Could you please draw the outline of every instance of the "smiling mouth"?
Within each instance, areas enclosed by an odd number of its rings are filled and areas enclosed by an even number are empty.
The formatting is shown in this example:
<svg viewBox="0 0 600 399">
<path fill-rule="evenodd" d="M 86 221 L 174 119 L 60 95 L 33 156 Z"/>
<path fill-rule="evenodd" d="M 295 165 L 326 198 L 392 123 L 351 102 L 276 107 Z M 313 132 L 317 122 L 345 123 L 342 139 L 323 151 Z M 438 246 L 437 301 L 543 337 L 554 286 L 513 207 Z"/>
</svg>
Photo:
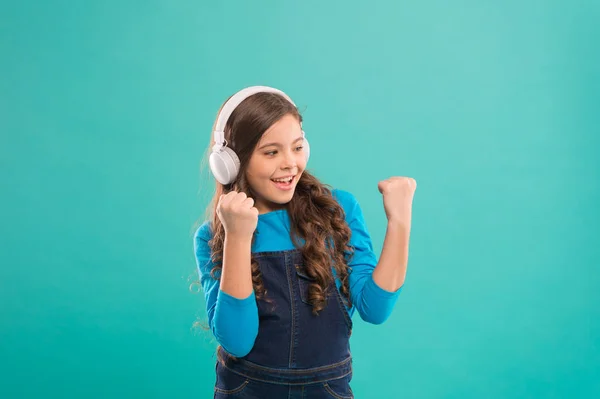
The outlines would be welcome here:
<svg viewBox="0 0 600 399">
<path fill-rule="evenodd" d="M 291 188 L 292 185 L 296 177 L 296 175 L 290 177 L 282 179 L 271 179 L 271 180 L 278 188 L 283 189 Z"/>
<path fill-rule="evenodd" d="M 270 179 L 273 181 L 277 183 L 290 183 L 295 177 L 296 176 L 291 176 L 286 178 L 280 179 Z"/>
</svg>

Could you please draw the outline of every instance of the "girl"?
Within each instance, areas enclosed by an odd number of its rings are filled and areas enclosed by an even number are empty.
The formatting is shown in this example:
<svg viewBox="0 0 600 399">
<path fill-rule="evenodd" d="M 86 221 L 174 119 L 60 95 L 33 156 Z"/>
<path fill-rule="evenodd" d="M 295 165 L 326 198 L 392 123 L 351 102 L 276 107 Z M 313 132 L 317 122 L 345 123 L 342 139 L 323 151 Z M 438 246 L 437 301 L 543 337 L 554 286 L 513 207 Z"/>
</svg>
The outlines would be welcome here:
<svg viewBox="0 0 600 399">
<path fill-rule="evenodd" d="M 218 341 L 214 398 L 351 398 L 352 359 L 349 345 L 353 314 L 357 311 L 364 321 L 375 324 L 383 323 L 390 314 L 402 287 L 406 273 L 412 202 L 417 183 L 412 178 L 394 177 L 378 183 L 388 221 L 382 254 L 377 262 L 359 203 L 349 192 L 329 188 L 306 170 L 310 147 L 302 129 L 302 118 L 292 100 L 281 91 L 266 86 L 255 86 L 244 89 L 229 98 L 221 108 L 214 127 L 210 168 L 217 182 L 209 219 L 196 230 L 194 248 L 201 284 L 205 294 L 209 327 Z"/>
</svg>

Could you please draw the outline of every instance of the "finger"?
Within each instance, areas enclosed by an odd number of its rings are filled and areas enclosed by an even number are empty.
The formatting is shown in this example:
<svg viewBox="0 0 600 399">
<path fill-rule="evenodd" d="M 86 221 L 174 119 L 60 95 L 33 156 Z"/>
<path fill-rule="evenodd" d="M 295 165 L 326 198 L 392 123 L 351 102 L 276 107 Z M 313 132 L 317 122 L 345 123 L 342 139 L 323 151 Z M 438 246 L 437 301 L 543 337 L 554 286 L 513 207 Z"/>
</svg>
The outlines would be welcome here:
<svg viewBox="0 0 600 399">
<path fill-rule="evenodd" d="M 222 193 L 219 197 L 219 198 L 217 202 L 217 208 L 218 208 L 222 206 L 225 200 L 226 196 L 223 194 Z"/>
<path fill-rule="evenodd" d="M 240 192 L 232 199 L 231 204 L 234 205 L 240 205 L 244 202 L 243 201 L 247 199 L 247 195 L 243 192 Z"/>
<path fill-rule="evenodd" d="M 252 198 L 248 197 L 242 202 L 242 206 L 247 209 L 252 208 L 254 204 L 254 200 Z"/>
<path fill-rule="evenodd" d="M 219 204 L 221 207 L 226 206 L 228 205 L 232 198 L 232 196 L 235 194 L 231 194 L 234 192 L 229 192 L 229 193 L 222 195 L 221 196 L 219 203 Z"/>
<path fill-rule="evenodd" d="M 380 193 L 383 193 L 386 189 L 389 183 L 387 180 L 383 180 L 385 181 L 380 181 L 378 184 L 378 189 Z"/>
</svg>

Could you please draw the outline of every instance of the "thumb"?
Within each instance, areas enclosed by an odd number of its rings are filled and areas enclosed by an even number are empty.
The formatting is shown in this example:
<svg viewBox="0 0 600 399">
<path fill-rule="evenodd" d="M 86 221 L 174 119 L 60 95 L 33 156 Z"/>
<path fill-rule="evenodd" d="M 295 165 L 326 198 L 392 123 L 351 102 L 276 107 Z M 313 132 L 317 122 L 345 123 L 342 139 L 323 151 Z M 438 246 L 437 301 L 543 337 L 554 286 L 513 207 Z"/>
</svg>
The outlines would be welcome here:
<svg viewBox="0 0 600 399">
<path fill-rule="evenodd" d="M 378 183 L 378 188 L 379 192 L 383 194 L 383 192 L 386 188 L 389 183 L 387 180 L 383 180 Z"/>
</svg>

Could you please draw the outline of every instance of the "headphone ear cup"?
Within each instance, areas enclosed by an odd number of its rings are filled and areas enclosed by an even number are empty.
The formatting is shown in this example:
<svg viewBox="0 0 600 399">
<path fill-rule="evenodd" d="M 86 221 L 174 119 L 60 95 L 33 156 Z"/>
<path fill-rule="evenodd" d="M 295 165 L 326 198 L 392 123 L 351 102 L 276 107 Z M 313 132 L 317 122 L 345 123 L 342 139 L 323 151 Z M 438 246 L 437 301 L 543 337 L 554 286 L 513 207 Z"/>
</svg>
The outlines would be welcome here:
<svg viewBox="0 0 600 399">
<path fill-rule="evenodd" d="M 225 147 L 219 150 L 215 151 L 210 154 L 209 161 L 210 168 L 213 175 L 218 182 L 224 185 L 229 184 L 235 180 L 239 171 L 240 163 L 238 156 L 230 147 Z"/>
<path fill-rule="evenodd" d="M 310 146 L 308 140 L 307 141 L 305 134 L 304 137 L 303 144 L 303 148 L 305 155 L 306 159 L 306 163 L 308 163 L 308 160 L 310 156 Z"/>
</svg>

